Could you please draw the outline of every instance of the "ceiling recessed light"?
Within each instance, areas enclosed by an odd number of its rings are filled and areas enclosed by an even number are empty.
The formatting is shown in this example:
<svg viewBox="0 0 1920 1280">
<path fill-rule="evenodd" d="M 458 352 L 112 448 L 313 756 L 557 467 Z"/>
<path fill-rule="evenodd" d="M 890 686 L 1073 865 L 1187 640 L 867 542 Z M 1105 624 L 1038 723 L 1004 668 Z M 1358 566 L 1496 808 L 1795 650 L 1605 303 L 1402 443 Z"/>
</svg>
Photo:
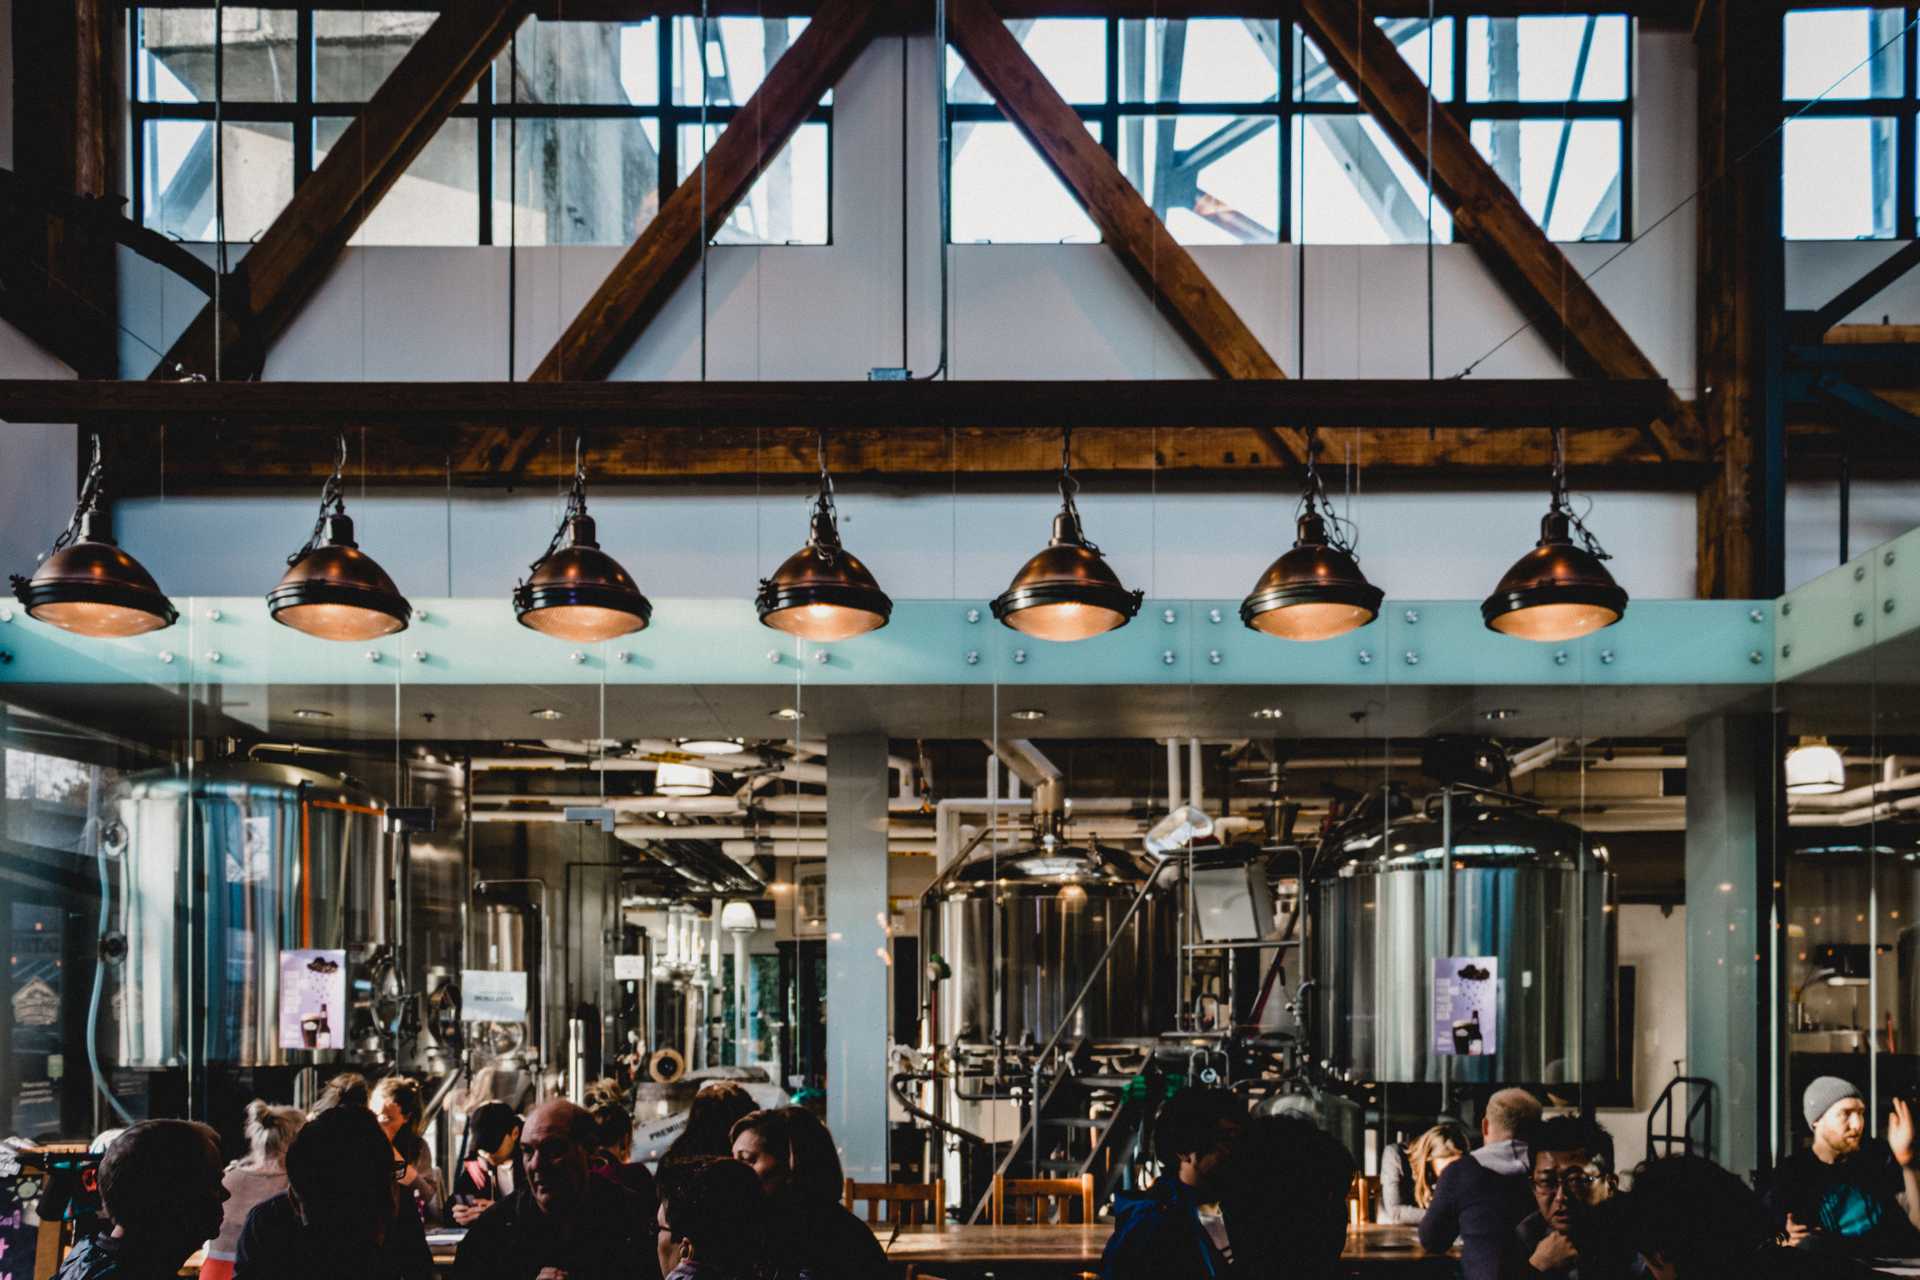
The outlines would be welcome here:
<svg viewBox="0 0 1920 1280">
<path fill-rule="evenodd" d="M 1012 719 L 1022 721 L 1037 721 L 1045 718 L 1047 714 L 1046 710 L 1035 708 L 1024 708 L 1015 710 L 1009 713 Z"/>
<path fill-rule="evenodd" d="M 554 721 L 564 718 L 565 713 L 559 709 L 551 708 L 539 708 L 533 710 L 529 713 L 532 718 L 548 721 Z"/>
<path fill-rule="evenodd" d="M 1284 714 L 1283 709 L 1276 707 L 1265 707 L 1257 709 L 1251 713 L 1252 718 L 1267 721 L 1280 720 Z"/>
<path fill-rule="evenodd" d="M 789 721 L 797 721 L 804 718 L 804 712 L 796 708 L 787 707 L 777 709 L 769 713 L 772 718 Z"/>
<path fill-rule="evenodd" d="M 1520 714 L 1518 710 L 1513 708 L 1492 708 L 1480 712 L 1481 718 L 1490 721 L 1503 721 L 1515 718 Z"/>
<path fill-rule="evenodd" d="M 327 720 L 333 718 L 333 713 L 324 710 L 311 708 L 295 708 L 292 714 L 297 718 L 311 720 Z"/>
</svg>

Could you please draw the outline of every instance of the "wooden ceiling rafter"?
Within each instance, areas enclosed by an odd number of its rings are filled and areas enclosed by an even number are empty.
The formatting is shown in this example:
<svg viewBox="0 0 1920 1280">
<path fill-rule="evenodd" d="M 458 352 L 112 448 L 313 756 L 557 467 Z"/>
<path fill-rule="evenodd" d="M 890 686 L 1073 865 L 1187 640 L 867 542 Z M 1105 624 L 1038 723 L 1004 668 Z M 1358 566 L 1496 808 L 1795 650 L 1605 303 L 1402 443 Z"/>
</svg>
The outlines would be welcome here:
<svg viewBox="0 0 1920 1280">
<path fill-rule="evenodd" d="M 270 345 L 318 290 L 355 233 L 507 43 L 525 14 L 524 0 L 445 0 L 439 17 L 423 32 L 282 210 L 231 272 L 222 294 L 238 294 L 220 330 L 219 376 L 228 380 L 259 377 Z M 176 340 L 149 376 L 159 379 L 215 375 L 215 308 L 208 302 Z M 236 310 L 246 317 L 244 325 L 233 318 Z"/>
<path fill-rule="evenodd" d="M 1239 380 L 1285 379 L 1284 371 L 1098 141 L 1013 34 L 988 0 L 949 0 L 949 38 L 989 94 L 1081 204 L 1110 247 L 1196 354 L 1219 376 Z M 1295 462 L 1304 461 L 1310 445 L 1304 431 L 1274 422 L 1271 429 Z"/>
<path fill-rule="evenodd" d="M 1456 239 L 1471 244 L 1520 310 L 1557 346 L 1563 337 L 1569 361 L 1583 374 L 1612 378 L 1657 379 L 1660 373 L 1557 244 L 1551 240 L 1473 142 L 1467 129 L 1445 104 L 1437 103 L 1388 35 L 1373 23 L 1378 4 L 1359 0 L 1298 0 L 1299 18 L 1329 64 L 1417 171 L 1431 166 L 1434 192 L 1452 214 Z M 1666 408 L 1645 427 L 1664 453 L 1677 461 L 1699 460 L 1702 454 L 1698 427 L 1688 407 L 1671 394 Z"/>
</svg>

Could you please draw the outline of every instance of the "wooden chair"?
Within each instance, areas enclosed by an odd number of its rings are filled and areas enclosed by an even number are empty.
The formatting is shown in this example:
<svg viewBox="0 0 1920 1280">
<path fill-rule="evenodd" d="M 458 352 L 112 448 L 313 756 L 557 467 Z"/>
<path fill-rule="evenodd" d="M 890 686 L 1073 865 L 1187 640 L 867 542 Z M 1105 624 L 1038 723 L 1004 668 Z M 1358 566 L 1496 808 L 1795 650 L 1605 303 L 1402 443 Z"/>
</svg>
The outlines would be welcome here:
<svg viewBox="0 0 1920 1280">
<path fill-rule="evenodd" d="M 1008 1179 L 999 1174 L 995 1176 L 992 1189 L 992 1224 L 997 1225 L 1042 1225 L 1057 1221 L 1063 1225 L 1073 1222 L 1072 1207 L 1078 1205 L 1078 1223 L 1089 1224 L 1094 1220 L 1093 1174 L 1085 1173 L 1077 1177 L 1052 1179 Z"/>
<path fill-rule="evenodd" d="M 941 1226 L 944 1221 L 945 1197 L 944 1180 L 938 1180 L 925 1184 L 863 1183 L 849 1179 L 844 1180 L 843 1203 L 847 1210 L 854 1212 L 856 1201 L 866 1201 L 865 1221 L 869 1224 L 901 1222 L 907 1225 Z"/>
</svg>

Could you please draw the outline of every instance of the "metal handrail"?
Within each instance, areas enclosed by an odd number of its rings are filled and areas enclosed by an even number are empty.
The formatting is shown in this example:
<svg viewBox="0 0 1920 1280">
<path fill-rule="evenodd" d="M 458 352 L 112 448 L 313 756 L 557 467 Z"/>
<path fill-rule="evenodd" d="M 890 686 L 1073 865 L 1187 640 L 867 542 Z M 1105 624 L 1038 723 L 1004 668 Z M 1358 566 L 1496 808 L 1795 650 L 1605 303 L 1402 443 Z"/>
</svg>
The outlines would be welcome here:
<svg viewBox="0 0 1920 1280">
<path fill-rule="evenodd" d="M 1709 1078 L 1677 1075 L 1666 1085 L 1648 1113 L 1645 1144 L 1649 1159 L 1656 1155 L 1656 1143 L 1662 1144 L 1657 1154 L 1670 1155 L 1677 1144 L 1685 1155 L 1711 1156 L 1713 1129 L 1713 1096 L 1717 1085 Z M 1672 1127 L 1675 1090 L 1682 1086 L 1692 1090 L 1697 1086 L 1699 1092 L 1691 1094 L 1683 1117 L 1681 1130 L 1676 1134 Z M 1701 1137 L 1694 1137 L 1696 1117 L 1700 1119 Z M 1665 1125 L 1664 1132 L 1655 1132 L 1656 1119 Z"/>
</svg>

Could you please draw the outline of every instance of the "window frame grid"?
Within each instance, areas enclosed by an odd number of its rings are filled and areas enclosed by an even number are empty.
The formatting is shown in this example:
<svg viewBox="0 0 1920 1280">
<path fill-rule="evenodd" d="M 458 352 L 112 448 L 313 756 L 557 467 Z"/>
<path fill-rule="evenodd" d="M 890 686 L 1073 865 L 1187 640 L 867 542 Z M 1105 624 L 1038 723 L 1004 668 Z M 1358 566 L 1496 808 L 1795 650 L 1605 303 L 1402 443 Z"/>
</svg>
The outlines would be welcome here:
<svg viewBox="0 0 1920 1280">
<path fill-rule="evenodd" d="M 1119 84 L 1120 23 L 1147 20 L 1104 17 L 1106 99 L 1100 103 L 1068 103 L 1085 123 L 1099 125 L 1098 141 L 1118 166 L 1122 117 L 1232 116 L 1272 118 L 1278 130 L 1279 223 L 1274 241 L 1216 246 L 1224 248 L 1255 248 L 1267 243 L 1296 243 L 1291 179 L 1298 162 L 1293 141 L 1296 124 L 1312 116 L 1368 116 L 1359 101 L 1306 102 L 1298 97 L 1297 73 L 1307 35 L 1300 24 L 1295 0 L 1282 0 L 1273 19 L 1281 26 L 1278 96 L 1264 101 L 1153 102 L 1120 100 Z M 1435 105 L 1437 110 L 1450 111 L 1469 136 L 1476 121 L 1612 121 L 1620 124 L 1620 229 L 1616 238 L 1556 242 L 1609 244 L 1630 242 L 1634 235 L 1633 171 L 1636 80 L 1634 46 L 1637 19 L 1610 9 L 1571 11 L 1565 17 L 1622 17 L 1628 24 L 1624 96 L 1618 100 L 1467 101 L 1467 21 L 1480 15 L 1455 5 L 1438 5 L 1435 19 L 1454 23 L 1451 54 L 1452 97 Z M 948 103 L 949 123 L 1012 123 L 998 103 Z M 950 167 L 949 200 L 954 189 Z M 1413 166 L 1424 178 L 1424 165 Z"/>
<path fill-rule="evenodd" d="M 662 23 L 663 38 L 656 40 L 658 103 L 506 103 L 494 98 L 494 65 L 512 49 L 511 41 L 488 65 L 476 84 L 475 101 L 458 103 L 447 118 L 476 119 L 476 198 L 479 204 L 478 246 L 505 244 L 494 225 L 495 126 L 515 119 L 652 120 L 658 122 L 658 201 L 662 205 L 680 184 L 680 128 L 700 129 L 703 106 L 673 102 L 673 67 L 676 15 L 659 14 L 645 20 Z M 223 122 L 288 124 L 292 130 L 294 192 L 312 175 L 317 122 L 323 119 L 357 118 L 366 102 L 316 99 L 314 91 L 315 35 L 312 6 L 296 8 L 298 50 L 295 99 L 289 103 L 225 102 L 218 113 Z M 173 103 L 140 100 L 138 84 L 143 48 L 139 26 L 145 6 L 128 6 L 129 140 L 133 216 L 144 226 L 153 194 L 146 189 L 146 133 L 149 123 L 215 120 L 213 102 Z M 815 104 L 801 124 L 826 124 L 826 237 L 820 244 L 770 241 L 733 246 L 714 240 L 715 247 L 820 248 L 833 244 L 834 135 L 831 104 Z M 710 104 L 704 108 L 707 126 L 723 129 L 744 110 L 744 104 Z"/>
<path fill-rule="evenodd" d="M 1920 4 L 1877 4 L 1864 0 L 1860 7 L 1900 12 L 1903 32 L 1900 65 L 1903 92 L 1897 96 L 1815 100 L 1784 98 L 1784 25 L 1791 12 L 1806 12 L 1790 7 L 1780 15 L 1783 32 L 1781 102 L 1782 128 L 1796 119 L 1891 119 L 1894 123 L 1895 210 L 1892 233 L 1885 237 L 1857 237 L 1846 240 L 1805 240 L 1809 243 L 1892 243 L 1920 238 L 1920 24 Z M 1783 165 L 1782 182 L 1787 180 Z"/>
</svg>

